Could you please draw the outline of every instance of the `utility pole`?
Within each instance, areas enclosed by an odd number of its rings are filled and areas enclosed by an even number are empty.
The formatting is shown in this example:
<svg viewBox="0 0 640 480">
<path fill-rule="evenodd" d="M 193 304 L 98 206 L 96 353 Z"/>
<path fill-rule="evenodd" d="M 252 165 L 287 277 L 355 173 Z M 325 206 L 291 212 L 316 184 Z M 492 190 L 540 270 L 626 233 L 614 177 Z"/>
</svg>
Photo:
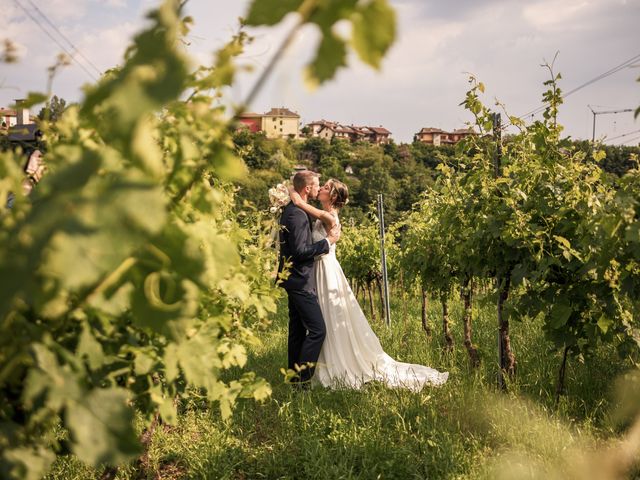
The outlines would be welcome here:
<svg viewBox="0 0 640 480">
<path fill-rule="evenodd" d="M 592 139 L 592 143 L 595 142 L 596 124 L 596 116 L 604 114 L 615 114 L 628 112 L 632 112 L 634 110 L 629 108 L 627 109 L 623 109 L 604 111 L 595 111 L 591 105 L 587 105 L 591 111 L 593 115 L 593 120 Z"/>
</svg>

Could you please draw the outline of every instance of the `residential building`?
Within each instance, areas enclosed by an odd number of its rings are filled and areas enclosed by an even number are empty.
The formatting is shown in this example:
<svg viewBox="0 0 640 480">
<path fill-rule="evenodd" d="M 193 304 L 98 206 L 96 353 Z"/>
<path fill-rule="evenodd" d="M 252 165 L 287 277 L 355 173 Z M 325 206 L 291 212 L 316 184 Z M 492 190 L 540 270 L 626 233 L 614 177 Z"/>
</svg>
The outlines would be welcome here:
<svg viewBox="0 0 640 480">
<path fill-rule="evenodd" d="M 323 138 L 327 140 L 331 140 L 336 133 L 336 129 L 338 128 L 338 124 L 334 122 L 325 121 L 326 120 L 315 121 L 306 125 L 309 127 L 309 136 Z"/>
<path fill-rule="evenodd" d="M 300 115 L 286 108 L 282 107 L 283 108 L 273 108 L 262 116 L 262 121 L 261 128 L 268 138 L 299 138 L 300 124 Z"/>
<path fill-rule="evenodd" d="M 2 107 L 0 107 L 0 128 L 5 130 L 13 126 L 17 123 L 17 114 L 16 110 L 11 109 Z"/>
<path fill-rule="evenodd" d="M 284 107 L 279 108 L 271 108 L 271 110 L 263 114 L 255 113 L 245 113 L 239 116 L 238 118 L 242 128 L 248 128 L 252 133 L 264 132 L 267 138 L 299 138 L 300 134 L 300 115 Z"/>
<path fill-rule="evenodd" d="M 24 100 L 18 99 L 16 102 L 16 110 L 6 109 L 2 109 L 3 118 L 2 123 L 8 131 L 8 141 L 19 143 L 24 145 L 37 142 L 42 137 L 42 133 L 38 126 L 35 122 L 36 118 L 30 115 L 29 108 L 24 107 Z"/>
<path fill-rule="evenodd" d="M 385 128 L 381 126 L 377 127 L 366 127 L 373 132 L 370 139 L 371 143 L 381 144 L 385 144 L 391 141 L 390 135 L 391 137 L 391 132 Z"/>
<path fill-rule="evenodd" d="M 474 135 L 477 133 L 472 129 L 474 128 L 467 128 L 463 129 L 457 129 L 453 131 L 452 135 L 454 143 L 456 143 L 468 136 L 470 135 Z"/>
<path fill-rule="evenodd" d="M 30 115 L 29 108 L 20 108 L 20 104 L 24 101 L 22 100 L 16 100 L 16 103 L 19 108 L 15 109 L 3 107 L 0 107 L 0 129 L 6 130 L 18 124 L 23 125 L 35 123 L 36 117 Z"/>
<path fill-rule="evenodd" d="M 437 146 L 446 145 L 453 145 L 469 135 L 476 135 L 472 128 L 454 130 L 453 132 L 448 132 L 441 129 L 428 127 L 429 128 L 422 128 L 419 132 L 414 135 L 414 140 L 420 142 Z"/>
<path fill-rule="evenodd" d="M 11 127 L 8 132 L 8 141 L 19 143 L 24 145 L 27 144 L 34 143 L 40 140 L 43 134 L 36 123 L 29 124 L 17 124 Z"/>
<path fill-rule="evenodd" d="M 248 112 L 240 115 L 238 117 L 239 122 L 251 132 L 254 133 L 261 131 L 262 127 L 262 114 L 256 113 Z"/>
<path fill-rule="evenodd" d="M 312 122 L 308 124 L 310 136 L 322 138 L 329 140 L 333 138 L 340 138 L 347 139 L 353 142 L 358 141 L 368 141 L 374 143 L 387 143 L 391 140 L 390 135 L 392 133 L 382 126 L 378 127 L 345 125 L 335 122 L 322 120 Z"/>
<path fill-rule="evenodd" d="M 442 143 L 443 138 L 446 134 L 446 132 L 440 129 L 436 128 L 432 128 L 422 128 L 416 135 L 415 133 L 414 139 L 423 143 L 431 144 L 433 145 L 440 146 L 443 142 Z"/>
<path fill-rule="evenodd" d="M 349 126 L 343 125 L 337 125 L 334 131 L 334 136 L 338 138 L 343 138 L 351 141 L 355 141 L 361 138 L 361 136 L 358 131 L 354 128 Z"/>
</svg>

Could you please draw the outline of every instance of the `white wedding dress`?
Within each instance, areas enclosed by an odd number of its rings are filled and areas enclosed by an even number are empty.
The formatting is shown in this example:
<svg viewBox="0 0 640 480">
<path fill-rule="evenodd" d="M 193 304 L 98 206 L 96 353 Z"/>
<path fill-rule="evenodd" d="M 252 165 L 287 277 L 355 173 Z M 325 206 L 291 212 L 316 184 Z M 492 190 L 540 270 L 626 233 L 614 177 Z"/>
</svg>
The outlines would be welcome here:
<svg viewBox="0 0 640 480">
<path fill-rule="evenodd" d="M 326 387 L 337 388 L 344 387 L 357 389 L 371 381 L 379 381 L 391 387 L 402 387 L 417 391 L 421 390 L 426 384 L 440 385 L 446 382 L 449 374 L 426 366 L 404 363 L 396 361 L 384 352 L 379 340 L 373 331 L 355 297 L 336 257 L 336 245 L 333 244 L 329 253 L 316 258 L 315 263 L 315 271 L 318 301 L 325 321 L 327 333 L 316 368 L 313 380 Z M 327 236 L 324 226 L 320 220 L 315 221 L 312 231 L 313 242 L 319 241 Z"/>
</svg>

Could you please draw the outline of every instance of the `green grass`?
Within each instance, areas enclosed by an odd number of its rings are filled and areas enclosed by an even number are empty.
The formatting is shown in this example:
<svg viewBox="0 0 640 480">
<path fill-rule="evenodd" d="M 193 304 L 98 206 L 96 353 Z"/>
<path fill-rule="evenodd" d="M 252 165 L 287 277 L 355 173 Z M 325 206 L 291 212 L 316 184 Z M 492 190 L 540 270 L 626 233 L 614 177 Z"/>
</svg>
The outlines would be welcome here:
<svg viewBox="0 0 640 480">
<path fill-rule="evenodd" d="M 455 301 L 451 307 L 452 330 L 457 343 L 453 354 L 442 353 L 439 306 L 431 302 L 429 317 L 436 334 L 429 341 L 421 330 L 419 301 L 395 298 L 391 329 L 379 323 L 373 324 L 387 353 L 399 360 L 429 365 L 450 372 L 449 382 L 441 388 L 426 388 L 419 394 L 372 384 L 360 391 L 316 389 L 297 394 L 284 384 L 279 369 L 286 364 L 286 305 L 281 308 L 270 329 L 262 334 L 263 345 L 251 352 L 248 368 L 269 380 L 273 387 L 272 399 L 264 404 L 241 401 L 230 424 L 220 421 L 217 411 L 186 406 L 177 427 L 158 427 L 153 436 L 147 469 L 136 472 L 133 467 L 122 469 L 118 478 L 270 479 L 339 479 L 496 478 L 553 478 L 552 472 L 574 470 L 570 453 L 592 447 L 596 441 L 616 435 L 606 415 L 611 406 L 610 392 L 615 378 L 632 366 L 618 359 L 612 347 L 603 347 L 583 363 L 571 360 L 567 368 L 566 393 L 556 409 L 554 403 L 555 381 L 561 356 L 550 352 L 550 344 L 544 339 L 539 321 L 512 324 L 512 341 L 517 360 L 517 378 L 506 394 L 496 392 L 496 335 L 494 307 L 489 300 L 474 307 L 474 340 L 481 349 L 482 365 L 477 371 L 470 369 L 467 354 L 462 344 L 461 305 Z M 72 460 L 57 461 L 51 479 L 95 478 L 97 473 Z"/>
</svg>

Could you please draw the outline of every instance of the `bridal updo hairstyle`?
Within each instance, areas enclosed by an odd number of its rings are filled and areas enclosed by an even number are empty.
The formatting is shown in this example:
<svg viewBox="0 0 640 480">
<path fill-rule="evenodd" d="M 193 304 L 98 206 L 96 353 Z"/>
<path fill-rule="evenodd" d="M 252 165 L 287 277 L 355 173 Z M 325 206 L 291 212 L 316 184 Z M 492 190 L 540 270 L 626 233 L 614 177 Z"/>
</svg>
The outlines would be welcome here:
<svg viewBox="0 0 640 480">
<path fill-rule="evenodd" d="M 330 179 L 328 183 L 330 184 L 329 197 L 331 200 L 332 204 L 335 208 L 340 209 L 345 206 L 348 202 L 348 187 L 342 182 L 334 179 Z"/>
</svg>

